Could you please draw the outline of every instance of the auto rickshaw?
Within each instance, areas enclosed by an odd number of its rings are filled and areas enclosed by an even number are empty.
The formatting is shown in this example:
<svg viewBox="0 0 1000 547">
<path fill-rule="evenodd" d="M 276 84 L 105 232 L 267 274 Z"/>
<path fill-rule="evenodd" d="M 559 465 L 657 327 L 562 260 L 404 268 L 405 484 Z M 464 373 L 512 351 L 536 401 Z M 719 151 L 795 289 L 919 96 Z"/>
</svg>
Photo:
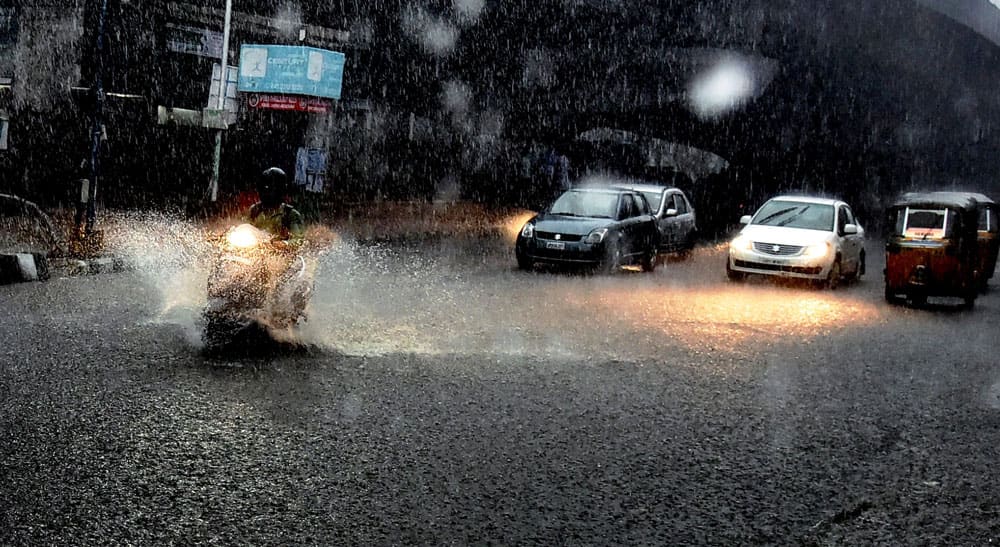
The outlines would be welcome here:
<svg viewBox="0 0 1000 547">
<path fill-rule="evenodd" d="M 898 302 L 905 299 L 916 305 L 923 305 L 928 297 L 961 297 L 967 307 L 973 306 L 981 285 L 981 258 L 978 239 L 979 202 L 969 194 L 934 192 L 905 194 L 889 208 L 888 226 L 891 230 L 886 246 L 885 297 L 888 302 Z"/>
<path fill-rule="evenodd" d="M 978 240 L 978 254 L 979 288 L 981 292 L 985 292 L 988 287 L 988 283 L 994 273 L 1000 248 L 1000 209 L 1000 205 L 984 194 L 969 192 L 932 192 L 933 196 L 948 198 L 959 198 L 970 197 L 977 202 L 978 212 L 978 222 L 977 226 Z"/>
<path fill-rule="evenodd" d="M 980 262 L 980 291 L 986 291 L 989 281 L 993 276 L 1000 251 L 1000 205 L 990 198 L 982 194 L 972 194 L 973 198 L 977 200 L 979 207 L 978 235 Z"/>
</svg>

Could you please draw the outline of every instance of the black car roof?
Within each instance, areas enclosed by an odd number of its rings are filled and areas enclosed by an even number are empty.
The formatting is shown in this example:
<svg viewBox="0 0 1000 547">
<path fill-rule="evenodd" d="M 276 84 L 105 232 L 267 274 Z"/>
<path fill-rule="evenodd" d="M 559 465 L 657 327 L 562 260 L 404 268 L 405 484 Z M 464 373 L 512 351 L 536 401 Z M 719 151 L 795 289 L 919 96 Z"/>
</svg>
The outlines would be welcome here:
<svg viewBox="0 0 1000 547">
<path fill-rule="evenodd" d="M 958 191 L 936 191 L 930 193 L 933 195 L 942 195 L 961 199 L 964 197 L 970 197 L 980 203 L 989 204 L 996 203 L 992 199 L 982 193 Z"/>
<path fill-rule="evenodd" d="M 936 206 L 949 207 L 969 210 L 976 209 L 978 202 L 976 198 L 970 193 L 958 192 L 910 192 L 902 195 L 893 205 L 893 207 Z"/>
</svg>

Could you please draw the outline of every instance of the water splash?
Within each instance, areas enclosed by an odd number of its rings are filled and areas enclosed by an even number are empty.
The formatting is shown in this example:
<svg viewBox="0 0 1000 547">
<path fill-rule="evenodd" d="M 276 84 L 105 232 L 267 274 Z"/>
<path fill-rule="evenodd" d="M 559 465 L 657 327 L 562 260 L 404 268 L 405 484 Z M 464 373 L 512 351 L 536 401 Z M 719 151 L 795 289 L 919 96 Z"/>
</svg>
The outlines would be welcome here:
<svg viewBox="0 0 1000 547">
<path fill-rule="evenodd" d="M 213 248 L 208 239 L 210 229 L 185 221 L 176 215 L 153 213 L 119 213 L 105 218 L 105 240 L 108 251 L 122 258 L 156 292 L 155 313 L 148 321 L 153 324 L 175 325 L 180 328 L 188 342 L 197 348 L 201 346 L 201 329 L 200 314 L 205 305 L 207 280 Z"/>
</svg>

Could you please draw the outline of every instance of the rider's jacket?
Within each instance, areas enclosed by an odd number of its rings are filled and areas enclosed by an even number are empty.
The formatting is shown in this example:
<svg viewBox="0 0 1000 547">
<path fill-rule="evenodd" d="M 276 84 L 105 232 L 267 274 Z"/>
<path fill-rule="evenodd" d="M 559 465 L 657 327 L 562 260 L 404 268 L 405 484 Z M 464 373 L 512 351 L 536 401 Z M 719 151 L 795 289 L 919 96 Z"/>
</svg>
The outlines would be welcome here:
<svg viewBox="0 0 1000 547">
<path fill-rule="evenodd" d="M 252 206 L 249 213 L 250 223 L 257 228 L 268 232 L 290 243 L 299 243 L 303 240 L 304 228 L 303 216 L 295 208 L 283 202 L 279 207 L 268 208 L 259 202 Z"/>
</svg>

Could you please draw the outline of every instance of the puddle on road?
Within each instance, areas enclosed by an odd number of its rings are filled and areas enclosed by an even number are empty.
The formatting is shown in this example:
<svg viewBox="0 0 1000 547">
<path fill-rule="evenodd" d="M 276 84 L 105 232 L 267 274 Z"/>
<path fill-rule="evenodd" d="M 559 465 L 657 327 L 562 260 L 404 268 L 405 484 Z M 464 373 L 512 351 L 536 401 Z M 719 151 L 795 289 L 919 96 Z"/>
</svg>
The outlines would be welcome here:
<svg viewBox="0 0 1000 547">
<path fill-rule="evenodd" d="M 526 274 L 510 271 L 510 265 L 497 265 L 498 272 L 482 278 L 464 278 L 462 266 L 437 263 L 434 259 L 415 259 L 400 265 L 390 251 L 378 261 L 367 260 L 375 250 L 354 248 L 338 255 L 326 264 L 329 272 L 318 280 L 313 305 L 314 316 L 302 331 L 308 341 L 353 354 L 379 354 L 395 352 L 526 355 L 541 357 L 661 360 L 677 349 L 737 353 L 778 343 L 803 343 L 847 327 L 862 326 L 882 319 L 877 305 L 846 293 L 704 282 L 702 273 L 694 272 L 699 281 L 676 280 L 665 273 L 651 276 L 643 274 L 606 277 L 551 274 Z"/>
</svg>

